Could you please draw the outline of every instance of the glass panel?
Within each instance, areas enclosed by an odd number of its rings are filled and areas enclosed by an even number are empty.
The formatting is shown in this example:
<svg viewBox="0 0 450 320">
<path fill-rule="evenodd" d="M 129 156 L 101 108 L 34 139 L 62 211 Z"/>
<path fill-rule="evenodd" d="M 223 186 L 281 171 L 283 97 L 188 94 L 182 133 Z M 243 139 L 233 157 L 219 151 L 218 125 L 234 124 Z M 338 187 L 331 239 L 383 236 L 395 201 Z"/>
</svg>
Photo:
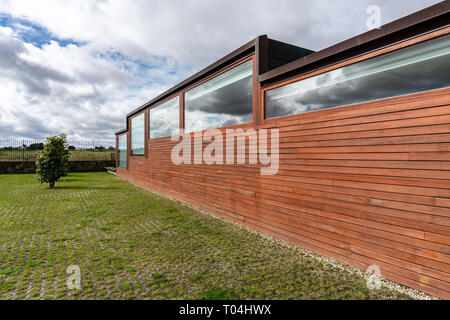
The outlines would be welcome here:
<svg viewBox="0 0 450 320">
<path fill-rule="evenodd" d="M 131 147 L 132 155 L 144 155 L 145 147 L 145 116 L 146 115 L 142 114 L 140 115 L 135 117 L 131 119 Z"/>
<path fill-rule="evenodd" d="M 446 87 L 450 86 L 450 36 L 444 36 L 363 61 L 331 71 L 281 87 L 270 90 L 265 93 L 265 118 L 271 118 L 323 109 L 407 94 Z"/>
<path fill-rule="evenodd" d="M 120 135 L 118 138 L 118 142 L 119 162 L 119 167 L 122 168 L 127 168 L 127 135 Z"/>
<path fill-rule="evenodd" d="M 171 136 L 174 132 L 178 132 L 179 124 L 179 97 L 176 97 L 150 110 L 150 139 L 161 137 Z"/>
<path fill-rule="evenodd" d="M 250 60 L 196 87 L 185 93 L 185 128 L 186 132 L 199 131 L 212 128 L 216 128 L 251 122 L 253 113 L 252 102 L 252 61 Z"/>
</svg>

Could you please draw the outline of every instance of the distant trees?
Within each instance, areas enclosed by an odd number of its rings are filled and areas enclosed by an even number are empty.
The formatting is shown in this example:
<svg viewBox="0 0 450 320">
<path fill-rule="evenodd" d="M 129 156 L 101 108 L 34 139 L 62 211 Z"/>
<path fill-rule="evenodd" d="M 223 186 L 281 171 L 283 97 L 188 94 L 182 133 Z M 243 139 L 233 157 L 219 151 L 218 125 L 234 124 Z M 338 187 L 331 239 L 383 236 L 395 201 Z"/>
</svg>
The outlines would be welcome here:
<svg viewBox="0 0 450 320">
<path fill-rule="evenodd" d="M 33 143 L 29 145 L 27 149 L 30 150 L 43 150 L 44 148 L 44 143 Z"/>
<path fill-rule="evenodd" d="M 55 184 L 61 177 L 66 175 L 67 171 L 69 154 L 67 142 L 65 134 L 60 134 L 55 136 L 47 138 L 43 146 L 43 150 L 40 151 L 36 162 L 36 169 L 38 181 L 42 183 L 49 183 L 49 187 L 53 188 Z"/>
<path fill-rule="evenodd" d="M 15 150 L 18 151 L 26 150 L 29 151 L 43 150 L 44 146 L 44 143 L 33 143 L 28 146 L 25 144 L 18 146 L 14 147 L 12 146 L 8 146 L 0 148 L 0 150 L 11 151 Z"/>
</svg>

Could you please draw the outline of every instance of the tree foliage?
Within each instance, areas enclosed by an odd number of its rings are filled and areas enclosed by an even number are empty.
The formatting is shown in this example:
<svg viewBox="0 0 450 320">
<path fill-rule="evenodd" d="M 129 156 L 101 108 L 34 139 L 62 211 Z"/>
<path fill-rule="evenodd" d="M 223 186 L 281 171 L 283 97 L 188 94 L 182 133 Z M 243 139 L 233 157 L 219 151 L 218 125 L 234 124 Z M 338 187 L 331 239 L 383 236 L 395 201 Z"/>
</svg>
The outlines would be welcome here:
<svg viewBox="0 0 450 320">
<path fill-rule="evenodd" d="M 32 145 L 31 143 L 27 149 L 30 150 L 43 150 L 44 148 L 44 144 L 42 143 L 33 143 Z"/>
<path fill-rule="evenodd" d="M 36 162 L 37 173 L 39 182 L 44 183 L 49 183 L 50 188 L 54 187 L 56 181 L 67 174 L 68 161 L 69 155 L 68 146 L 65 134 L 60 134 L 46 139 L 43 150 L 40 151 Z"/>
</svg>

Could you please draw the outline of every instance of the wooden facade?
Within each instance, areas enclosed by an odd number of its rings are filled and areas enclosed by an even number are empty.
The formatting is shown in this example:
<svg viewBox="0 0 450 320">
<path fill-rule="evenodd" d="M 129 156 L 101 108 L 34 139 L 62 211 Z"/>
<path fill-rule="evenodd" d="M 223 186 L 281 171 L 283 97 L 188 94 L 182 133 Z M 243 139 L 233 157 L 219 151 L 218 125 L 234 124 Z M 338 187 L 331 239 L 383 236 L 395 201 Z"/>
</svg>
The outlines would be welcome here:
<svg viewBox="0 0 450 320">
<path fill-rule="evenodd" d="M 278 128 L 280 133 L 279 172 L 272 176 L 260 176 L 260 165 L 186 165 L 172 164 L 171 152 L 175 143 L 168 137 L 149 140 L 147 133 L 145 156 L 131 156 L 129 138 L 127 169 L 117 168 L 117 176 L 148 189 L 181 201 L 203 210 L 365 270 L 371 265 L 379 266 L 383 277 L 446 299 L 450 299 L 450 88 L 441 89 L 272 119 L 264 119 L 264 92 L 269 89 L 360 61 L 449 33 L 450 27 L 443 27 L 383 46 L 378 49 L 330 64 L 283 80 L 277 70 L 271 71 L 277 80 L 272 83 L 258 70 L 266 68 L 260 51 L 266 38 L 257 38 L 249 48 L 225 62 L 226 66 L 192 83 L 178 88 L 168 96 L 129 115 L 127 129 L 116 134 L 129 134 L 129 122 L 132 116 L 145 112 L 147 129 L 149 109 L 177 95 L 180 99 L 180 128 L 184 128 L 184 91 L 246 59 L 254 59 L 253 122 L 235 127 L 246 128 Z M 287 69 L 286 74 L 292 75 L 293 71 Z"/>
</svg>

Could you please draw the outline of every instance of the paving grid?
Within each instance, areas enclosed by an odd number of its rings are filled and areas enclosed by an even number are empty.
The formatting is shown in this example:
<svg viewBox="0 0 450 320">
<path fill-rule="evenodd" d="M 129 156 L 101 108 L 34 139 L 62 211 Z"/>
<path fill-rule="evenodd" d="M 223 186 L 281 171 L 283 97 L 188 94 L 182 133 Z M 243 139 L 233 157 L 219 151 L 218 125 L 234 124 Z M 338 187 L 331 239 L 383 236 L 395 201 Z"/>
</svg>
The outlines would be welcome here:
<svg viewBox="0 0 450 320">
<path fill-rule="evenodd" d="M 408 295 L 384 286 L 378 290 L 369 290 L 362 275 L 343 269 L 323 259 L 317 259 L 299 248 L 284 245 L 269 238 L 200 212 L 182 204 L 146 191 L 106 173 L 73 173 L 59 181 L 54 190 L 38 183 L 34 175 L 0 175 L 0 299 L 207 299 L 216 298 L 239 299 L 409 299 Z M 81 290 L 68 290 L 66 283 L 68 276 L 66 270 L 69 265 L 79 265 L 81 273 Z"/>
</svg>

